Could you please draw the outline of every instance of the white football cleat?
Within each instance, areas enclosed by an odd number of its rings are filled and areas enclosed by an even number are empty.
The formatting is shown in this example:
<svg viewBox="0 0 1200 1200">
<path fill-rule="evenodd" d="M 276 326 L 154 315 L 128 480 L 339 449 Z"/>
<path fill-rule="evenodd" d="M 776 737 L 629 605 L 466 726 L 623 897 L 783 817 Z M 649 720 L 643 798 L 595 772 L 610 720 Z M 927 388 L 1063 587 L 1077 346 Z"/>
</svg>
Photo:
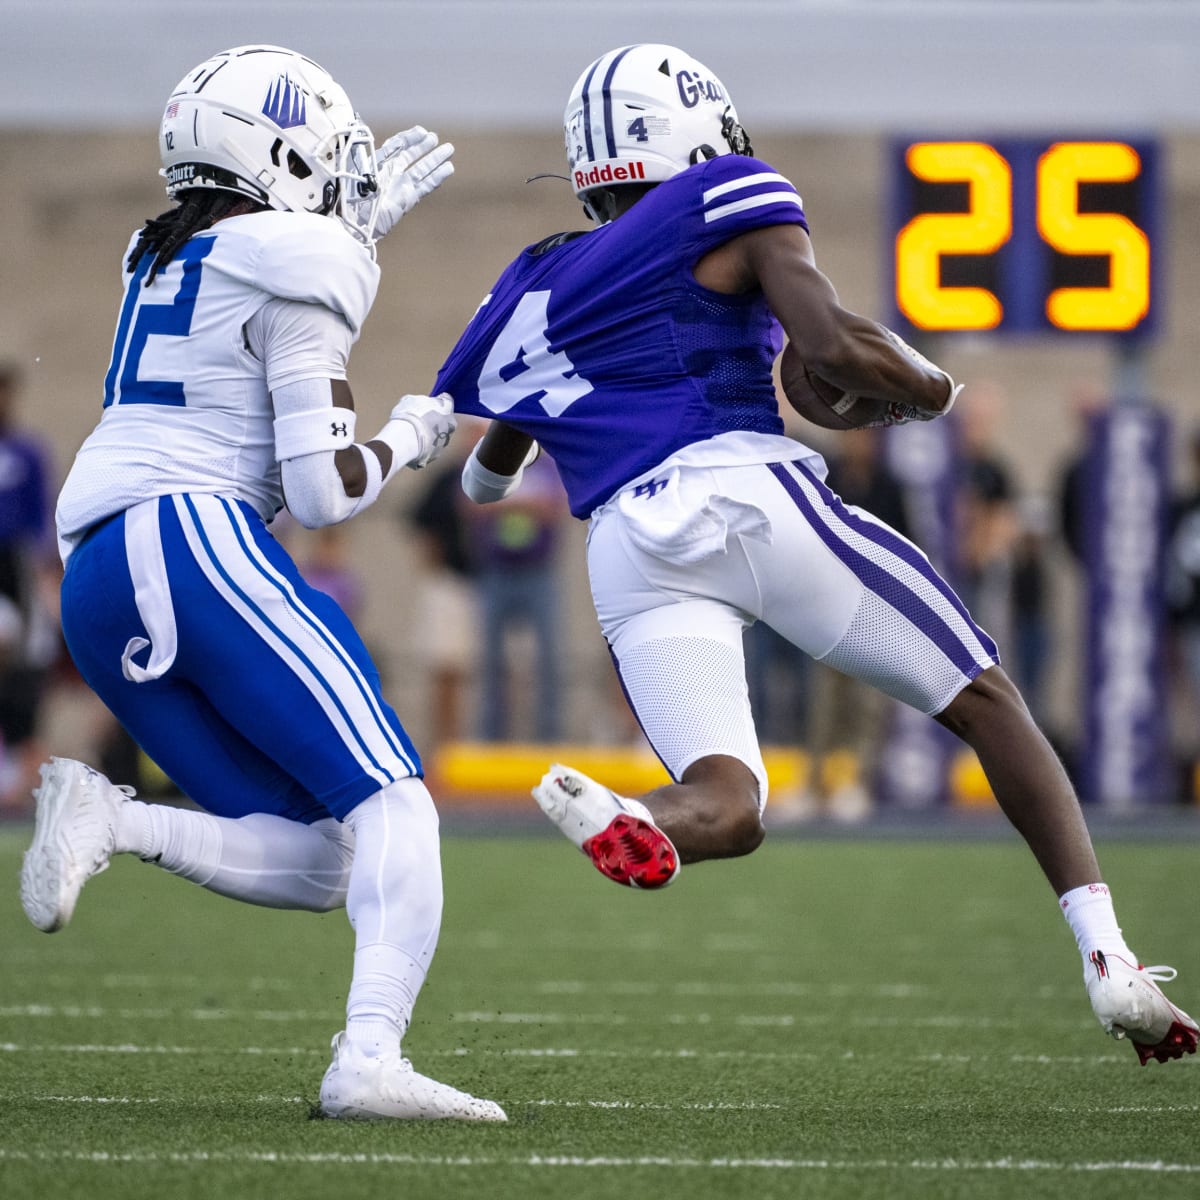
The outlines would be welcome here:
<svg viewBox="0 0 1200 1200">
<path fill-rule="evenodd" d="M 23 859 L 20 880 L 21 903 L 32 925 L 46 932 L 54 932 L 68 924 L 85 881 L 106 869 L 113 853 L 120 807 L 133 793 L 133 789 L 114 785 L 103 775 L 81 762 L 55 757 L 40 767 L 42 783 L 34 792 L 36 803 L 34 838 Z"/>
<path fill-rule="evenodd" d="M 555 763 L 532 793 L 544 812 L 607 878 L 624 885 L 642 889 L 662 888 L 672 882 L 680 871 L 679 857 L 669 837 L 655 824 L 648 809 L 639 801 L 621 797 L 572 768 Z"/>
<path fill-rule="evenodd" d="M 1175 968 L 1160 966 L 1145 967 L 1113 954 L 1107 955 L 1098 950 L 1091 953 L 1085 976 L 1087 990 L 1094 1012 L 1107 1032 L 1117 1040 L 1129 1037 L 1143 1066 L 1152 1058 L 1164 1062 L 1196 1051 L 1200 1029 L 1192 1018 L 1169 1001 L 1157 985 L 1176 978 Z"/>
<path fill-rule="evenodd" d="M 503 1122 L 507 1120 L 504 1110 L 493 1101 L 478 1098 L 417 1073 L 407 1059 L 397 1050 L 382 1057 L 367 1056 L 353 1045 L 342 1030 L 332 1041 L 333 1060 L 322 1081 L 320 1092 L 320 1110 L 328 1118 L 369 1120 L 382 1119 L 417 1120 L 450 1119 Z"/>
</svg>

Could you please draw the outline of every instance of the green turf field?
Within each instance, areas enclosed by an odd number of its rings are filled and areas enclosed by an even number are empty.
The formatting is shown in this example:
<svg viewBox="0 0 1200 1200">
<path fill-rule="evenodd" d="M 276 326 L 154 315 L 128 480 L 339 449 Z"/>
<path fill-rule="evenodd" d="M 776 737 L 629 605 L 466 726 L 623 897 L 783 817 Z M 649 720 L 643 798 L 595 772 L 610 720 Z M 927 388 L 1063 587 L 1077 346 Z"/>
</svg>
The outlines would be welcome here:
<svg viewBox="0 0 1200 1200">
<path fill-rule="evenodd" d="M 1105 1038 L 1089 1011 L 1072 938 L 1032 861 L 1013 840 L 933 842 L 772 839 L 751 859 L 689 868 L 666 893 L 633 894 L 604 881 L 560 837 L 445 838 L 447 902 L 441 947 L 405 1047 L 419 1069 L 504 1103 L 508 1125 L 338 1123 L 311 1118 L 330 1036 L 340 1027 L 352 938 L 343 916 L 269 912 L 235 904 L 126 858 L 89 884 L 70 928 L 48 937 L 25 924 L 15 883 L 25 830 L 0 830 L 0 877 L 9 881 L 0 906 L 0 1195 L 6 1200 L 129 1197 L 285 1197 L 289 1200 L 587 1197 L 1065 1197 L 1200 1196 L 1200 1060 L 1138 1066 L 1132 1049 Z M 1200 937 L 1194 901 L 1198 844 L 1100 845 L 1132 947 L 1183 970 L 1172 997 L 1200 1009 Z"/>
</svg>

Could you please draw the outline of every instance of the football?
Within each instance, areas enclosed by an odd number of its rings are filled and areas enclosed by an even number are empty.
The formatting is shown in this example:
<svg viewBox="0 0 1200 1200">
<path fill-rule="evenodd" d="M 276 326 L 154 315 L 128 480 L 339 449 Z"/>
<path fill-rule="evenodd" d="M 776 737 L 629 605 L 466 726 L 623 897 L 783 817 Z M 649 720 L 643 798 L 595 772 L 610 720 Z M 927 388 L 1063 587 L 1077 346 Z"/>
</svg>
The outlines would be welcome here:
<svg viewBox="0 0 1200 1200">
<path fill-rule="evenodd" d="M 789 342 L 780 359 L 780 381 L 785 395 L 792 408 L 804 418 L 821 427 L 836 430 L 854 429 L 884 422 L 888 415 L 889 401 L 850 395 L 811 372 L 801 359 L 793 345 Z"/>
</svg>

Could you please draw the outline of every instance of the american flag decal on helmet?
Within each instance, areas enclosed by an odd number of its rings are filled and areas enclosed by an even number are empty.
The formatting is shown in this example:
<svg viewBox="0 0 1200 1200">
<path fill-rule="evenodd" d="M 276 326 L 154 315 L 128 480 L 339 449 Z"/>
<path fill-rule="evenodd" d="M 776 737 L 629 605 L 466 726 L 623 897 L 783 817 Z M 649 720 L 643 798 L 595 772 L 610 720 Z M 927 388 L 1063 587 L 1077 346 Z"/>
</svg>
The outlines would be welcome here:
<svg viewBox="0 0 1200 1200">
<path fill-rule="evenodd" d="M 306 119 L 306 102 L 305 93 L 286 75 L 280 75 L 269 89 L 262 112 L 281 129 L 293 128 L 304 124 Z"/>
</svg>

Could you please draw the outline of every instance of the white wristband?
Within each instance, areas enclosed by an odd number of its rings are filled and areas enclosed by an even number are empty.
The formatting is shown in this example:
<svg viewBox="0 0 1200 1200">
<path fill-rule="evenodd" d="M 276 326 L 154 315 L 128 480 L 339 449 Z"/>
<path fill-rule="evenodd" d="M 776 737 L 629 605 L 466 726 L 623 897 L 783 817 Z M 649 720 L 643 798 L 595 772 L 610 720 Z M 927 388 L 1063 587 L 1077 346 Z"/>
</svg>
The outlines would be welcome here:
<svg viewBox="0 0 1200 1200">
<path fill-rule="evenodd" d="M 508 496 L 517 488 L 523 476 L 524 462 L 515 475 L 510 476 L 497 473 L 484 466 L 477 457 L 478 445 L 466 459 L 462 475 L 462 488 L 466 495 L 477 503 L 483 504 L 495 502 Z"/>
<path fill-rule="evenodd" d="M 275 458 L 277 462 L 331 450 L 336 451 L 354 445 L 357 414 L 353 409 L 326 406 L 288 413 L 274 419 Z"/>
</svg>

